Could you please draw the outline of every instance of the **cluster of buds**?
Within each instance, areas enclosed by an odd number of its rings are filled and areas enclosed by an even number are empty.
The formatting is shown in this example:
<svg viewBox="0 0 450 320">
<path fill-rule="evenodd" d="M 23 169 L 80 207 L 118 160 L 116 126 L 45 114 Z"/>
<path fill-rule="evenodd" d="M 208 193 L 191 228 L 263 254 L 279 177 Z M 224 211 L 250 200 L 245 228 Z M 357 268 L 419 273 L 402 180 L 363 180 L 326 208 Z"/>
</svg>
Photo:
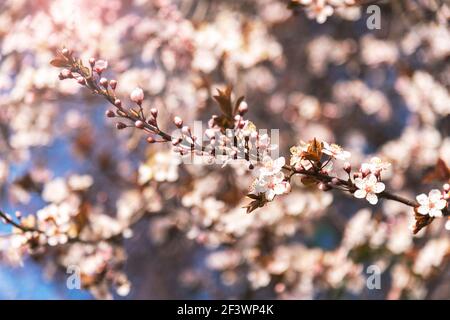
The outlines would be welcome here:
<svg viewBox="0 0 450 320">
<path fill-rule="evenodd" d="M 75 59 L 69 50 L 64 49 L 58 53 L 54 60 L 51 61 L 52 65 L 59 67 L 63 67 L 59 77 L 61 80 L 68 79 L 76 79 L 78 83 L 86 87 L 95 93 L 104 96 L 116 109 L 110 109 L 105 112 L 106 117 L 111 118 L 117 118 L 116 128 L 120 130 L 131 127 L 145 131 L 147 134 L 147 141 L 150 143 L 172 141 L 171 136 L 160 130 L 157 122 L 158 110 L 151 107 L 149 115 L 144 114 L 143 106 L 144 96 L 144 92 L 142 88 L 135 88 L 130 95 L 130 100 L 137 105 L 128 109 L 116 95 L 116 90 L 118 83 L 115 79 L 108 79 L 102 75 L 109 65 L 106 60 L 97 60 L 94 58 L 89 58 L 89 67 L 84 66 L 80 59 Z M 161 139 L 155 139 L 158 135 Z"/>
<path fill-rule="evenodd" d="M 248 106 L 241 96 L 234 104 L 231 99 L 231 88 L 229 87 L 224 91 L 218 90 L 218 95 L 214 96 L 222 111 L 222 115 L 214 115 L 209 119 L 207 129 L 203 132 L 202 127 L 199 131 L 203 134 L 199 136 L 194 135 L 190 126 L 183 125 L 183 121 L 179 116 L 175 116 L 173 120 L 176 127 L 180 129 L 178 134 L 174 134 L 172 142 L 176 152 L 182 155 L 189 154 L 205 157 L 210 161 L 225 165 L 235 160 L 244 160 L 247 162 L 249 169 L 253 169 L 256 163 L 260 161 L 266 156 L 278 147 L 272 144 L 268 134 L 264 133 L 260 134 L 252 122 L 243 117 L 248 110 Z"/>
</svg>

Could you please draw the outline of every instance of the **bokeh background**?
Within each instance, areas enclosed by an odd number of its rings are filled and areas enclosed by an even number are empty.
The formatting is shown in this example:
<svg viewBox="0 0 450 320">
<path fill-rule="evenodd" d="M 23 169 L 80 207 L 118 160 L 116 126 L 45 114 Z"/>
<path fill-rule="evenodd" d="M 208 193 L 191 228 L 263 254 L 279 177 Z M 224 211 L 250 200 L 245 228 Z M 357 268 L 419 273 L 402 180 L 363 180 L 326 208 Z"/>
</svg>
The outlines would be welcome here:
<svg viewBox="0 0 450 320">
<path fill-rule="evenodd" d="M 140 299 L 186 298 L 190 299 L 239 298 L 326 299 L 450 299 L 449 235 L 442 218 L 413 237 L 410 226 L 414 221 L 412 209 L 388 200 L 372 207 L 347 195 L 323 192 L 294 183 L 293 192 L 248 215 L 242 207 L 253 176 L 241 165 L 217 166 L 178 165 L 172 158 L 170 147 L 160 144 L 148 146 L 139 131 L 116 131 L 113 122 L 103 116 L 108 104 L 72 81 L 58 81 L 59 70 L 49 64 L 57 49 L 67 47 L 85 61 L 91 57 L 109 61 L 105 76 L 119 80 L 117 92 L 125 99 L 136 85 L 145 89 L 145 108 L 158 107 L 160 124 L 171 127 L 169 119 L 178 114 L 188 123 L 196 119 L 206 120 L 218 110 L 212 98 L 216 89 L 232 83 L 236 95 L 245 95 L 250 110 L 248 116 L 259 128 L 280 129 L 280 151 L 288 158 L 290 146 L 315 138 L 338 143 L 351 152 L 354 167 L 375 154 L 393 163 L 384 182 L 391 190 L 411 198 L 443 183 L 423 180 L 440 158 L 450 166 L 450 31 L 448 24 L 450 5 L 438 0 L 401 0 L 376 2 L 381 10 L 381 30 L 368 30 L 366 5 L 352 5 L 350 1 L 329 1 L 335 12 L 323 24 L 315 21 L 321 9 L 300 5 L 292 11 L 284 0 L 94 0 L 0 0 L 0 209 L 11 214 L 19 210 L 25 218 L 52 204 L 64 204 L 84 219 L 82 231 L 89 237 L 106 237 L 118 231 L 124 235 L 120 240 L 93 244 L 71 243 L 54 247 L 43 246 L 31 252 L 27 246 L 14 244 L 10 236 L 11 227 L 0 223 L 0 299 L 91 299 L 95 298 Z M 66 266 L 81 265 L 85 289 L 69 290 L 66 286 Z M 381 269 L 381 290 L 369 290 L 365 284 L 367 266 L 375 264 Z"/>
</svg>

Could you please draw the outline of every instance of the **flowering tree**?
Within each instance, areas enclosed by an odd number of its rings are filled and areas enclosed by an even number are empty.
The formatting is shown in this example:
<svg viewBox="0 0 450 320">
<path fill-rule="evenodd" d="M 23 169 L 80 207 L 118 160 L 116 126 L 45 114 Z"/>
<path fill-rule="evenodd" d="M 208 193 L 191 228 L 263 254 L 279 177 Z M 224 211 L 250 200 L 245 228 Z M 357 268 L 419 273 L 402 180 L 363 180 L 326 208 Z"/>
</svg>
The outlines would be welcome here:
<svg viewBox="0 0 450 320">
<path fill-rule="evenodd" d="M 195 269 L 182 270 L 179 281 L 184 287 L 207 291 L 215 297 L 255 297 L 306 298 L 363 295 L 365 288 L 366 266 L 373 264 L 392 278 L 383 292 L 382 298 L 433 297 L 443 283 L 450 247 L 448 236 L 450 187 L 449 93 L 446 61 L 450 54 L 450 35 L 445 25 L 450 8 L 445 3 L 417 4 L 416 17 L 406 11 L 407 22 L 395 22 L 397 11 L 411 8 L 413 0 L 384 5 L 389 20 L 398 29 L 387 36 L 350 31 L 335 35 L 328 28 L 305 35 L 305 39 L 291 38 L 285 28 L 318 26 L 298 15 L 303 15 L 325 26 L 343 24 L 342 19 L 361 20 L 361 12 L 374 1 L 322 0 L 296 1 L 249 1 L 246 10 L 221 3 L 217 12 L 205 2 L 143 1 L 125 9 L 119 1 L 101 1 L 89 15 L 84 15 L 88 2 L 76 6 L 49 1 L 30 18 L 18 19 L 11 31 L 2 33 L 3 77 L 2 113 L 3 139 L 0 178 L 13 202 L 27 205 L 35 192 L 47 204 L 33 212 L 30 205 L 12 215 L 3 207 L 0 216 L 9 229 L 0 239 L 0 258 L 11 264 L 21 264 L 25 257 L 43 258 L 64 271 L 75 267 L 81 286 L 100 298 L 111 297 L 111 291 L 126 297 L 132 288 L 124 268 L 127 258 L 126 243 L 136 243 L 144 220 L 150 220 L 150 239 L 163 248 L 174 238 L 181 243 L 194 242 L 208 251 L 204 266 L 220 274 L 220 283 L 211 284 Z M 91 173 L 55 175 L 32 148 L 53 145 L 59 135 L 66 136 Z M 99 96 L 108 105 L 105 114 L 121 133 L 117 135 L 106 122 L 94 120 L 100 101 Z M 330 249 L 314 242 L 324 225 L 326 232 L 339 238 Z M 58 101 L 69 101 L 75 96 L 83 97 L 73 104 L 88 106 L 82 113 L 72 106 L 63 118 Z M 7 1 L 2 19 L 6 21 L 25 8 Z M 18 179 L 9 173 L 17 162 L 25 162 L 35 158 Z M 62 29 L 53 37 L 36 39 L 35 35 Z M 72 21 L 59 17 L 64 8 L 71 12 Z M 16 39 L 33 41 L 29 48 L 20 47 Z M 58 67 L 60 83 L 48 79 Z M 18 63 L 17 58 L 31 55 L 31 62 Z M 256 125 L 281 129 L 274 132 L 258 129 Z M 290 45 L 305 49 L 299 58 Z M 150 13 L 152 18 L 143 18 L 135 9 Z M 196 126 L 196 119 L 205 120 L 206 128 Z M 174 232 L 183 234 L 189 241 L 178 239 Z M 45 38 L 48 47 L 38 49 Z M 232 93 L 245 91 L 247 98 Z M 333 142 L 341 141 L 348 151 Z M 30 32 L 29 25 L 41 26 Z M 60 46 L 62 41 L 75 50 Z M 340 16 L 327 21 L 334 12 Z M 344 22 L 353 28 L 357 22 Z M 431 11 L 432 21 L 424 17 Z"/>
</svg>

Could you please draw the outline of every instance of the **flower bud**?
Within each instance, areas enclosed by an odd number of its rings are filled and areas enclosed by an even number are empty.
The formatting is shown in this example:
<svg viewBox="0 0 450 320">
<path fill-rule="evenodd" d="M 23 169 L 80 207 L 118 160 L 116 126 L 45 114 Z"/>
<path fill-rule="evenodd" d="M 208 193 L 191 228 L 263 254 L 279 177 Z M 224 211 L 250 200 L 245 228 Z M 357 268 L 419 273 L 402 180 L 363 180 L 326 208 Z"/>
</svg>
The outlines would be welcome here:
<svg viewBox="0 0 450 320">
<path fill-rule="evenodd" d="M 181 128 L 183 124 L 183 120 L 180 117 L 176 116 L 175 116 L 173 120 L 174 124 L 179 128 Z"/>
<path fill-rule="evenodd" d="M 443 189 L 445 192 L 449 192 L 450 190 L 450 184 L 447 183 L 443 185 Z"/>
<path fill-rule="evenodd" d="M 155 118 L 157 118 L 158 112 L 159 111 L 155 108 L 151 108 L 150 111 L 151 115 Z"/>
<path fill-rule="evenodd" d="M 72 78 L 73 76 L 70 70 L 66 69 L 64 69 L 61 71 L 61 75 L 65 78 Z"/>
<path fill-rule="evenodd" d="M 105 78 L 101 78 L 99 81 L 100 84 L 105 88 L 109 87 L 108 86 L 108 80 Z"/>
<path fill-rule="evenodd" d="M 115 117 L 115 113 L 111 110 L 107 110 L 105 113 L 106 117 L 111 118 Z"/>
<path fill-rule="evenodd" d="M 130 95 L 130 99 L 134 102 L 140 105 L 142 102 L 144 98 L 144 93 L 142 89 L 138 87 L 132 91 Z"/>
<path fill-rule="evenodd" d="M 114 90 L 115 90 L 117 86 L 117 81 L 115 80 L 110 80 L 109 84 L 113 91 Z"/>
<path fill-rule="evenodd" d="M 141 129 L 143 129 L 145 126 L 144 122 L 140 120 L 137 120 L 135 123 L 135 127 Z"/>
<path fill-rule="evenodd" d="M 97 61 L 93 60 L 95 61 L 94 63 L 93 70 L 100 75 L 107 67 L 108 65 L 107 61 L 103 60 L 99 60 Z"/>
<path fill-rule="evenodd" d="M 244 115 L 248 110 L 248 106 L 246 102 L 244 101 L 243 101 L 239 104 L 238 111 L 240 115 Z"/>
<path fill-rule="evenodd" d="M 352 168 L 350 163 L 349 162 L 345 162 L 344 165 L 344 167 L 343 167 L 345 171 L 349 174 L 350 173 Z"/>
<path fill-rule="evenodd" d="M 86 84 L 85 79 L 82 77 L 77 77 L 77 79 L 76 79 L 79 84 L 84 85 Z"/>
<path fill-rule="evenodd" d="M 94 67 L 96 61 L 95 58 L 92 57 L 89 59 L 89 63 L 91 67 Z"/>
<path fill-rule="evenodd" d="M 157 122 L 155 118 L 151 117 L 146 121 L 151 125 L 157 127 Z"/>
<path fill-rule="evenodd" d="M 116 128 L 119 130 L 125 129 L 127 127 L 124 123 L 120 122 L 116 123 Z"/>
<path fill-rule="evenodd" d="M 114 105 L 119 108 L 120 108 L 122 104 L 120 99 L 116 99 L 114 102 Z"/>
<path fill-rule="evenodd" d="M 151 144 L 156 142 L 154 138 L 150 136 L 148 137 L 147 137 L 146 141 Z"/>
<path fill-rule="evenodd" d="M 61 52 L 65 57 L 68 57 L 70 53 L 70 52 L 67 48 L 63 48 Z"/>
<path fill-rule="evenodd" d="M 172 138 L 172 144 L 173 146 L 177 146 L 182 140 L 181 138 Z"/>
</svg>

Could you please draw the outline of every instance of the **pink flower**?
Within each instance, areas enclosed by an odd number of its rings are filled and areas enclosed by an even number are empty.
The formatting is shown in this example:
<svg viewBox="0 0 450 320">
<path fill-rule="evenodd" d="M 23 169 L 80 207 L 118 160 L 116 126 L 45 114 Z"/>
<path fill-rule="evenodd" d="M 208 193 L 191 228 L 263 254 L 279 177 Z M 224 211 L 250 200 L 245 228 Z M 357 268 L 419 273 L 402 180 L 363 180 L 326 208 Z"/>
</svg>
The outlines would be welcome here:
<svg viewBox="0 0 450 320">
<path fill-rule="evenodd" d="M 93 70 L 96 72 L 100 74 L 101 73 L 105 70 L 106 70 L 107 66 L 108 66 L 108 62 L 104 60 L 97 60 L 94 65 Z"/>
<path fill-rule="evenodd" d="M 442 217 L 442 210 L 446 207 L 447 203 L 443 198 L 442 193 L 438 189 L 434 189 L 429 192 L 428 196 L 425 194 L 421 194 L 416 197 L 417 200 L 420 205 L 417 209 L 418 214 L 427 215 L 431 217 Z"/>
<path fill-rule="evenodd" d="M 376 194 L 384 191 L 385 187 L 384 183 L 378 182 L 377 178 L 373 175 L 369 175 L 364 178 L 355 178 L 355 186 L 359 189 L 354 192 L 354 196 L 357 198 L 365 198 L 369 203 L 374 205 L 378 202 L 378 198 Z"/>
<path fill-rule="evenodd" d="M 141 104 L 144 98 L 144 93 L 143 91 L 139 86 L 132 91 L 130 95 L 130 99 L 134 102 L 138 104 Z"/>
</svg>

